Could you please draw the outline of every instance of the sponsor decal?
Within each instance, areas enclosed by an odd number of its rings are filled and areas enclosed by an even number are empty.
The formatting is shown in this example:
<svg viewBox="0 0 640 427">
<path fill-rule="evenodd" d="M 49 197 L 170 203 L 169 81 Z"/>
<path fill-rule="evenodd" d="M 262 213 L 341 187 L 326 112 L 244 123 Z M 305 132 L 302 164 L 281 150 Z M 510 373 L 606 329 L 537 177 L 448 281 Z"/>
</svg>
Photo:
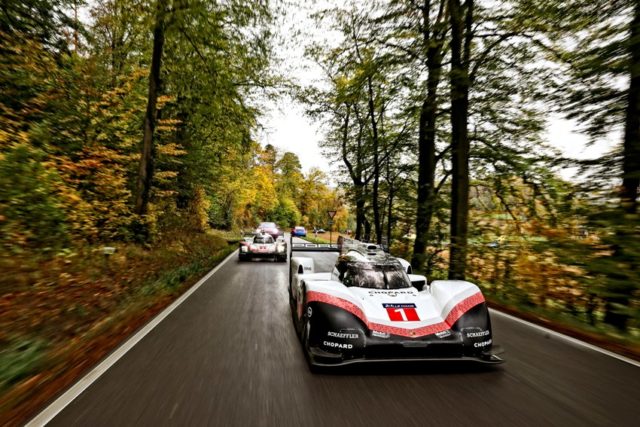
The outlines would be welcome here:
<svg viewBox="0 0 640 427">
<path fill-rule="evenodd" d="M 444 330 L 446 331 L 437 332 L 435 335 L 439 338 L 445 338 L 451 336 L 451 332 L 448 330 Z"/>
<path fill-rule="evenodd" d="M 472 338 L 483 337 L 489 335 L 490 331 L 488 330 L 484 330 L 486 331 L 476 332 L 467 332 L 466 335 L 468 338 Z"/>
<path fill-rule="evenodd" d="M 357 339 L 359 338 L 359 334 L 355 333 L 347 333 L 341 332 L 327 331 L 327 336 L 336 338 L 347 339 Z"/>
<path fill-rule="evenodd" d="M 310 319 L 311 318 L 313 311 L 311 307 L 309 306 L 307 309 L 307 315 Z"/>
<path fill-rule="evenodd" d="M 416 310 L 416 305 L 412 303 L 383 303 L 382 305 L 386 310 L 391 321 L 420 321 L 418 314 Z"/>
<path fill-rule="evenodd" d="M 490 338 L 489 340 L 481 342 L 478 342 L 474 343 L 474 347 L 476 348 L 480 348 L 488 346 L 492 344 L 492 340 Z"/>
<path fill-rule="evenodd" d="M 372 331 L 372 336 L 380 338 L 389 338 L 390 336 L 390 334 L 385 332 L 375 331 L 376 330 Z"/>
<path fill-rule="evenodd" d="M 398 295 L 414 295 L 414 292 L 411 290 L 404 291 L 400 290 L 395 291 L 381 290 L 371 290 L 368 292 L 369 296 L 380 295 L 382 295 L 394 297 Z"/>
<path fill-rule="evenodd" d="M 311 270 L 311 267 L 309 266 L 304 266 L 304 270 Z"/>
<path fill-rule="evenodd" d="M 342 349 L 351 349 L 353 348 L 353 344 L 346 344 L 333 342 L 327 341 L 323 341 L 323 345 L 327 347 L 337 348 Z"/>
</svg>

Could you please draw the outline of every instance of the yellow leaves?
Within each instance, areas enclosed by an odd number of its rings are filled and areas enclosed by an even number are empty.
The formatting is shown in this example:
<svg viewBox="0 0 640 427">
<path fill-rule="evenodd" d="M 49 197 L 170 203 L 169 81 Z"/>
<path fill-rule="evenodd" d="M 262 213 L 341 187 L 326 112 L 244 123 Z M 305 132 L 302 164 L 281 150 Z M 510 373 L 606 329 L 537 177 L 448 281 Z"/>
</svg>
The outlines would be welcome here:
<svg viewBox="0 0 640 427">
<path fill-rule="evenodd" d="M 194 196 L 190 204 L 189 209 L 191 214 L 190 216 L 190 220 L 195 230 L 201 232 L 206 232 L 209 228 L 209 218 L 208 214 L 211 204 L 203 188 L 199 186 L 194 191 Z"/>
<path fill-rule="evenodd" d="M 162 95 L 158 97 L 157 102 L 157 108 L 159 109 L 163 109 L 167 103 L 173 102 L 175 100 L 175 96 L 166 95 Z"/>
<path fill-rule="evenodd" d="M 157 180 L 162 181 L 167 181 L 176 178 L 178 175 L 178 173 L 174 171 L 157 171 L 154 176 Z"/>
<path fill-rule="evenodd" d="M 82 201 L 82 198 L 75 193 L 68 193 L 66 196 L 67 201 L 74 204 Z"/>
<path fill-rule="evenodd" d="M 168 144 L 158 145 L 156 149 L 159 154 L 170 156 L 176 156 L 174 157 L 186 155 L 188 153 L 183 149 L 181 145 L 174 143 L 166 143 Z"/>
<path fill-rule="evenodd" d="M 174 126 L 172 125 L 166 125 L 158 124 L 155 129 L 157 131 L 155 132 L 164 133 L 168 133 L 173 132 L 176 130 Z"/>
</svg>

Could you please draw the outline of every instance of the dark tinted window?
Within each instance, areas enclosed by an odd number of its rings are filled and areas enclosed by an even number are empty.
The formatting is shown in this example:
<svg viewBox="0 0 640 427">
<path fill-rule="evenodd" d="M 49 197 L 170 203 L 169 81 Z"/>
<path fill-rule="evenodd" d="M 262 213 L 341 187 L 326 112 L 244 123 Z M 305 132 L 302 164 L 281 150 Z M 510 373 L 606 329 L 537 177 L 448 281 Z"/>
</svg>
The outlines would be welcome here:
<svg viewBox="0 0 640 427">
<path fill-rule="evenodd" d="M 346 266 L 343 277 L 343 285 L 350 287 L 352 286 L 357 287 L 377 289 L 396 289 L 409 288 L 411 284 L 408 277 L 405 272 L 399 264 L 376 264 L 365 262 L 351 262 L 346 264 Z"/>
<path fill-rule="evenodd" d="M 274 243 L 274 241 L 272 237 L 268 235 L 264 236 L 256 236 L 254 239 L 254 243 L 263 244 L 270 244 Z"/>
</svg>

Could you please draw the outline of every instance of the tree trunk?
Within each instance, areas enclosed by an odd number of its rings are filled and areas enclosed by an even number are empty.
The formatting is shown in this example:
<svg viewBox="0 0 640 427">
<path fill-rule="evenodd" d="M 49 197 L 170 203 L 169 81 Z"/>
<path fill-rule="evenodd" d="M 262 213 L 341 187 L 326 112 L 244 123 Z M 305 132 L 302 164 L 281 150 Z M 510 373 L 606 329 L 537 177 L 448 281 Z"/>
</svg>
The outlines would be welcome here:
<svg viewBox="0 0 640 427">
<path fill-rule="evenodd" d="M 360 240 L 363 236 L 363 231 L 365 220 L 365 205 L 364 190 L 362 186 L 356 184 L 356 222 L 355 239 Z"/>
<path fill-rule="evenodd" d="M 393 209 L 394 193 L 395 191 L 392 185 L 389 188 L 389 192 L 387 210 L 387 219 L 386 240 L 387 248 L 390 248 L 391 244 L 392 237 L 393 217 Z"/>
<path fill-rule="evenodd" d="M 425 101 L 422 106 L 419 124 L 419 151 L 418 155 L 419 161 L 419 171 L 417 189 L 416 237 L 414 244 L 413 256 L 411 262 L 414 269 L 419 270 L 424 266 L 431 222 L 434 210 L 435 196 L 435 175 L 436 161 L 435 128 L 436 109 L 434 92 L 434 97 Z"/>
<path fill-rule="evenodd" d="M 630 61 L 629 65 L 630 83 L 628 94 L 623 151 L 623 171 L 622 200 L 624 211 L 631 214 L 637 213 L 637 205 L 638 191 L 640 184 L 640 0 L 635 0 L 634 18 L 632 22 L 629 41 Z"/>
<path fill-rule="evenodd" d="M 371 238 L 371 224 L 365 216 L 364 219 L 363 223 L 364 229 L 364 241 L 366 242 L 370 242 Z"/>
<path fill-rule="evenodd" d="M 451 244 L 450 249 L 449 279 L 464 280 L 466 271 L 467 240 L 468 234 L 469 189 L 469 142 L 467 133 L 469 84 L 468 75 L 468 63 L 463 56 L 463 38 L 465 34 L 465 25 L 463 21 L 463 12 L 459 0 L 449 0 L 451 31 L 451 129 L 452 167 L 452 197 L 450 229 Z M 473 4 L 472 0 L 467 0 L 466 41 L 464 48 L 466 58 L 469 47 Z"/>
<path fill-rule="evenodd" d="M 373 165 L 374 169 L 373 173 L 372 196 L 372 204 L 374 220 L 374 226 L 376 238 L 376 243 L 380 244 L 382 236 L 382 228 L 379 201 L 379 185 L 380 175 L 379 152 L 379 142 L 378 125 L 375 116 L 375 105 L 374 100 L 373 85 L 371 77 L 368 77 L 368 105 L 372 128 L 373 156 Z"/>
<path fill-rule="evenodd" d="M 640 181 L 640 0 L 635 0 L 634 18 L 631 24 L 628 49 L 630 54 L 629 65 L 630 82 L 627 97 L 627 103 L 623 149 L 623 170 L 621 198 L 622 213 L 628 215 L 621 222 L 637 221 L 636 215 L 638 206 L 637 198 Z M 605 298 L 605 309 L 604 322 L 617 328 L 622 331 L 627 331 L 629 315 L 620 311 L 619 307 L 629 307 L 630 299 L 634 290 L 634 278 L 625 273 L 625 268 L 610 274 L 610 284 L 607 288 L 608 294 Z M 630 226 L 618 226 L 616 237 L 618 242 L 615 246 L 613 256 L 622 265 L 626 265 L 629 270 L 634 271 L 637 267 L 629 264 L 634 250 L 629 245 L 637 244 L 639 238 Z M 629 216 L 634 217 L 630 221 Z"/>
<path fill-rule="evenodd" d="M 161 65 L 164 41 L 164 21 L 166 10 L 167 0 L 158 0 L 155 21 L 152 58 L 149 80 L 148 100 L 144 123 L 144 131 L 142 148 L 137 181 L 137 190 L 135 204 L 135 213 L 142 215 L 147 213 L 150 192 L 153 174 L 154 152 L 154 147 L 153 140 L 155 127 L 156 107 L 160 83 L 160 69 Z"/>
<path fill-rule="evenodd" d="M 192 183 L 198 180 L 194 180 L 192 175 L 183 163 L 178 171 L 178 175 L 176 179 L 178 191 L 176 197 L 176 207 L 179 209 L 185 209 L 188 207 L 193 195 Z M 177 96 L 176 103 L 178 107 L 178 111 L 176 115 L 178 122 L 175 135 L 176 142 L 182 146 L 187 152 L 191 152 L 190 143 L 187 128 L 189 117 L 188 109 L 184 104 L 186 100 L 183 94 Z"/>
<path fill-rule="evenodd" d="M 441 77 L 442 61 L 442 40 L 438 38 L 439 32 L 434 30 L 432 35 L 430 28 L 430 0 L 425 0 L 423 7 L 423 44 L 427 51 L 427 68 L 428 72 L 427 89 L 427 95 L 422 104 L 419 121 L 418 150 L 419 167 L 417 189 L 416 238 L 414 242 L 413 254 L 411 262 L 414 269 L 420 271 L 424 267 L 431 223 L 435 207 L 436 131 L 436 117 L 438 105 L 437 92 Z M 442 0 L 441 8 L 445 0 Z M 441 24 L 437 20 L 436 25 Z"/>
</svg>

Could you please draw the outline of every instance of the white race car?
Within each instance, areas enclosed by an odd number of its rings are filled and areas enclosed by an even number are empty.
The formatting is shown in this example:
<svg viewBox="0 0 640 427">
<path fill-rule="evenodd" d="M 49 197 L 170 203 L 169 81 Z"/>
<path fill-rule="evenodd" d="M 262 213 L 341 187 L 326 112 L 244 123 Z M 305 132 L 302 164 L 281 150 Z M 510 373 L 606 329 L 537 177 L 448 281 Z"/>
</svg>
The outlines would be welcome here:
<svg viewBox="0 0 640 427">
<path fill-rule="evenodd" d="M 487 363 L 502 363 L 502 359 L 492 352 L 492 332 L 488 309 L 480 289 L 470 282 L 450 280 L 435 281 L 428 285 L 425 277 L 411 274 L 411 266 L 407 261 L 390 256 L 377 246 L 343 238 L 337 245 L 318 245 L 302 243 L 291 243 L 292 252 L 289 281 L 290 304 L 296 330 L 302 342 L 307 359 L 312 366 L 333 366 L 361 362 L 382 361 L 463 360 Z M 332 272 L 315 272 L 314 259 L 293 254 L 302 251 L 311 252 L 335 251 L 340 253 Z"/>
<path fill-rule="evenodd" d="M 287 243 L 281 235 L 275 241 L 272 235 L 259 233 L 254 235 L 253 237 L 246 237 L 239 242 L 239 260 L 244 261 L 251 260 L 255 258 L 263 258 L 270 259 L 281 262 L 286 262 L 287 256 Z"/>
</svg>

